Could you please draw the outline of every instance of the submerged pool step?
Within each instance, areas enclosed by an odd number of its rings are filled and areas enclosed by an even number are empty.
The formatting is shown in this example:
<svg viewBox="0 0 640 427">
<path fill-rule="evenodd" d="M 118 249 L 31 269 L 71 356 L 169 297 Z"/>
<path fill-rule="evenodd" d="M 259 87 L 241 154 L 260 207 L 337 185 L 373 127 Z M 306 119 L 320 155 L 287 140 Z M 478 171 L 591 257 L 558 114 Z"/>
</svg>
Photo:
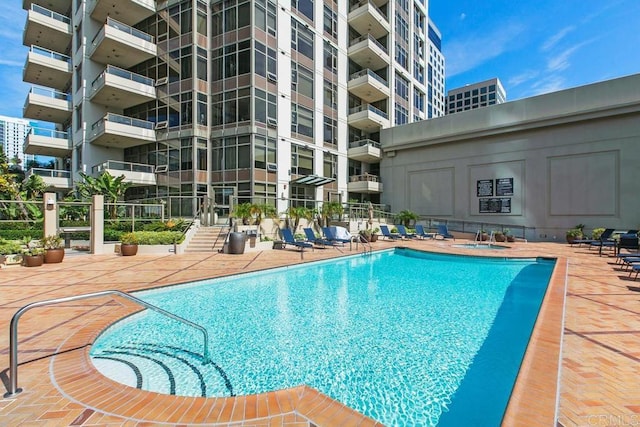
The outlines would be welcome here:
<svg viewBox="0 0 640 427">
<path fill-rule="evenodd" d="M 108 376 L 130 386 L 134 386 L 134 375 L 136 387 L 145 390 L 153 390 L 172 395 L 193 396 L 234 396 L 232 385 L 224 372 L 215 362 L 204 364 L 201 355 L 196 353 L 174 347 L 151 344 L 131 344 L 105 349 L 91 356 L 96 360 L 96 367 Z M 208 388 L 207 383 L 213 386 Z"/>
</svg>

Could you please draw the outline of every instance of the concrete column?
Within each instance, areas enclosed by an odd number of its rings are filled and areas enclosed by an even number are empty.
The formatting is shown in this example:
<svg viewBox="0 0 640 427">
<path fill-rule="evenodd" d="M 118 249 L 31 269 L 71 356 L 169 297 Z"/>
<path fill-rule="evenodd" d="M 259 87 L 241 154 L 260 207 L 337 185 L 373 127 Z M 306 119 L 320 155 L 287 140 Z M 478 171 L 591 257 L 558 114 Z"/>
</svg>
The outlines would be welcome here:
<svg viewBox="0 0 640 427">
<path fill-rule="evenodd" d="M 91 216 L 91 232 L 90 241 L 92 254 L 101 254 L 105 253 L 104 244 L 104 195 L 92 195 Z"/>
<path fill-rule="evenodd" d="M 58 234 L 58 208 L 57 201 L 55 193 L 44 193 L 43 198 L 43 237 L 54 235 Z"/>
</svg>

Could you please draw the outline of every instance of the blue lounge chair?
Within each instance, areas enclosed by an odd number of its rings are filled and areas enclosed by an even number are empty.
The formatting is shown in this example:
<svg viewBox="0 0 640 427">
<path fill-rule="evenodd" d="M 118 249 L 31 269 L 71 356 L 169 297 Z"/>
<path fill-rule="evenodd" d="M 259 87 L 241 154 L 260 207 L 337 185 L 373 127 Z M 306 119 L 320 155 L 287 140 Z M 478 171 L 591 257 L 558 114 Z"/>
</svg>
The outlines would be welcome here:
<svg viewBox="0 0 640 427">
<path fill-rule="evenodd" d="M 423 225 L 419 224 L 416 224 L 416 235 L 417 237 L 422 239 L 429 238 L 434 238 L 436 234 L 432 233 L 429 233 L 425 232 Z"/>
<path fill-rule="evenodd" d="M 443 239 L 446 239 L 451 238 L 455 241 L 455 237 L 451 234 L 449 233 L 448 228 L 446 224 L 441 224 L 437 225 L 437 230 L 434 238 L 436 238 L 441 235 Z"/>
<path fill-rule="evenodd" d="M 616 241 L 611 238 L 615 229 L 606 229 L 601 235 L 599 239 L 591 242 L 589 247 L 590 251 L 592 247 L 597 247 L 599 251 L 599 255 L 602 255 L 602 249 L 606 247 L 614 249 L 616 248 Z"/>
<path fill-rule="evenodd" d="M 327 240 L 333 244 L 342 244 L 343 247 L 345 243 L 350 243 L 352 239 L 346 239 L 338 238 L 331 227 L 322 227 L 323 232 L 326 239 Z"/>
<path fill-rule="evenodd" d="M 282 235 L 285 246 L 290 245 L 294 246 L 304 252 L 304 248 L 313 248 L 313 244 L 309 242 L 296 241 L 293 234 L 291 230 L 287 228 L 280 229 Z"/>
<path fill-rule="evenodd" d="M 396 225 L 396 229 L 398 230 L 398 235 L 399 233 L 402 238 L 415 238 L 417 237 L 415 233 L 408 233 L 404 225 Z"/>
<path fill-rule="evenodd" d="M 329 245 L 331 246 L 335 245 L 335 243 L 328 240 L 323 239 L 316 236 L 314 232 L 311 228 L 304 228 L 305 236 L 306 234 L 307 241 L 321 246 L 325 246 Z"/>
<path fill-rule="evenodd" d="M 380 225 L 380 229 L 383 235 L 383 238 L 394 240 L 399 238 L 401 237 L 399 234 L 395 233 L 391 233 L 386 225 Z"/>
</svg>

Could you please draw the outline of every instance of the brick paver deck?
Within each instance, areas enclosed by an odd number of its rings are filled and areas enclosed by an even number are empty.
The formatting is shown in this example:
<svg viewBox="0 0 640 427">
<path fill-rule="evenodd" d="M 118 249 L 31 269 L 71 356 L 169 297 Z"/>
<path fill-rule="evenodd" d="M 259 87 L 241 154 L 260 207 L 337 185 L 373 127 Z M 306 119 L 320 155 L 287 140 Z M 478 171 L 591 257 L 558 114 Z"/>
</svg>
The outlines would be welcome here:
<svg viewBox="0 0 640 427">
<path fill-rule="evenodd" d="M 640 425 L 640 281 L 629 280 L 626 273 L 616 270 L 613 258 L 589 250 L 558 243 L 516 243 L 508 250 L 482 252 L 451 247 L 451 241 L 380 242 L 374 243 L 374 250 L 400 245 L 441 252 L 494 256 L 543 256 L 560 258 L 559 267 L 554 274 L 555 287 L 547 295 L 504 421 L 504 425 L 541 426 L 554 425 L 557 375 L 556 363 L 560 355 L 559 335 L 564 321 L 558 424 L 565 427 L 596 425 Z M 216 399 L 173 397 L 129 388 L 101 376 L 91 364 L 87 355 L 91 344 L 102 328 L 137 308 L 123 300 L 106 297 L 35 309 L 25 314 L 20 321 L 19 386 L 25 390 L 16 397 L 0 399 L 0 425 L 14 426 L 177 425 L 297 426 L 372 425 L 377 423 L 305 386 L 258 395 Z M 62 264 L 50 264 L 37 268 L 12 267 L 0 270 L 0 365 L 2 382 L 8 387 L 8 359 L 9 320 L 19 308 L 31 302 L 110 289 L 132 291 L 188 281 L 297 263 L 301 261 L 299 252 L 286 250 L 249 253 L 241 255 L 203 254 L 121 257 L 113 255 L 67 257 Z M 348 248 L 305 251 L 304 262 L 352 254 Z M 563 303 L 565 277 L 567 280 L 566 307 Z"/>
</svg>

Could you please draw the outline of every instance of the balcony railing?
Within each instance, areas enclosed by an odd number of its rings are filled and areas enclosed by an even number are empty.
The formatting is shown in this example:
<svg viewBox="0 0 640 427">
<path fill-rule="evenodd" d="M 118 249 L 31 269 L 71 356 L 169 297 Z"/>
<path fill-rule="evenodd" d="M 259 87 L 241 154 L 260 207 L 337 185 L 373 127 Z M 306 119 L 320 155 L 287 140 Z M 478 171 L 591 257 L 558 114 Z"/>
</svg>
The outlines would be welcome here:
<svg viewBox="0 0 640 427">
<path fill-rule="evenodd" d="M 368 39 L 369 40 L 376 45 L 382 50 L 383 50 L 385 54 L 388 54 L 388 51 L 386 47 L 385 47 L 377 40 L 369 34 L 366 34 L 359 37 L 352 40 L 351 40 L 349 45 L 350 47 L 360 42 Z"/>
<path fill-rule="evenodd" d="M 364 181 L 373 182 L 380 182 L 379 178 L 377 175 L 373 175 L 366 173 L 365 174 L 359 175 L 354 175 L 350 176 L 350 182 L 366 182 Z"/>
<path fill-rule="evenodd" d="M 367 75 L 373 78 L 381 83 L 387 87 L 388 87 L 388 82 L 383 78 L 371 70 L 369 69 L 365 69 L 354 73 L 349 76 L 349 80 L 353 80 L 359 78 L 359 77 Z"/>
<path fill-rule="evenodd" d="M 378 149 L 381 148 L 380 142 L 369 139 L 365 139 L 361 140 L 353 141 L 349 142 L 349 148 L 355 148 L 368 145 Z"/>
<path fill-rule="evenodd" d="M 154 37 L 142 31 L 115 20 L 112 18 L 107 18 L 105 25 L 119 30 L 148 42 L 154 43 Z M 104 32 L 104 26 L 94 37 L 91 42 L 94 43 Z"/>
<path fill-rule="evenodd" d="M 32 3 L 30 9 L 35 12 L 66 24 L 70 24 L 71 22 L 70 18 L 66 16 L 56 12 L 50 10 L 36 4 Z"/>
<path fill-rule="evenodd" d="M 109 122 L 121 124 L 145 129 L 154 130 L 154 124 L 155 123 L 139 119 L 119 115 L 112 113 L 108 113 L 106 116 L 93 123 L 91 127 L 92 131 L 97 131 L 104 128 L 104 123 L 108 121 Z"/>
<path fill-rule="evenodd" d="M 115 170 L 133 172 L 154 173 L 154 165 L 126 162 L 111 160 L 92 166 L 92 174 L 98 174 L 106 170 Z"/>
<path fill-rule="evenodd" d="M 30 48 L 30 52 L 47 57 L 58 60 L 63 61 L 70 64 L 71 63 L 71 59 L 69 56 L 52 51 L 48 49 L 33 45 Z"/>
<path fill-rule="evenodd" d="M 106 69 L 92 82 L 92 87 L 98 86 L 105 77 L 105 74 L 108 74 L 116 76 L 139 83 L 150 86 L 154 86 L 154 79 L 128 71 L 112 65 L 108 65 Z"/>
<path fill-rule="evenodd" d="M 70 95 L 66 93 L 61 92 L 51 89 L 47 89 L 40 87 L 32 86 L 29 93 L 42 96 L 55 99 L 63 100 L 67 101 L 70 100 Z"/>
<path fill-rule="evenodd" d="M 32 168 L 26 173 L 27 177 L 31 175 L 37 175 L 41 177 L 48 178 L 62 178 L 67 179 L 71 178 L 71 173 L 70 171 L 39 168 Z"/>
<path fill-rule="evenodd" d="M 31 127 L 28 134 L 30 135 L 41 136 L 52 138 L 63 139 L 69 139 L 69 133 L 62 131 L 58 131 L 54 129 L 41 128 L 37 127 Z"/>
<path fill-rule="evenodd" d="M 374 3 L 370 0 L 361 0 L 360 2 L 354 3 L 350 5 L 349 12 L 351 12 L 355 10 L 368 4 L 370 6 L 374 9 L 378 11 L 382 16 L 386 18 L 388 16 L 380 10 L 375 3 Z"/>
<path fill-rule="evenodd" d="M 349 109 L 349 114 L 354 114 L 363 111 L 370 111 L 379 115 L 386 119 L 388 119 L 388 114 L 369 104 L 366 104 L 358 106 Z"/>
</svg>

